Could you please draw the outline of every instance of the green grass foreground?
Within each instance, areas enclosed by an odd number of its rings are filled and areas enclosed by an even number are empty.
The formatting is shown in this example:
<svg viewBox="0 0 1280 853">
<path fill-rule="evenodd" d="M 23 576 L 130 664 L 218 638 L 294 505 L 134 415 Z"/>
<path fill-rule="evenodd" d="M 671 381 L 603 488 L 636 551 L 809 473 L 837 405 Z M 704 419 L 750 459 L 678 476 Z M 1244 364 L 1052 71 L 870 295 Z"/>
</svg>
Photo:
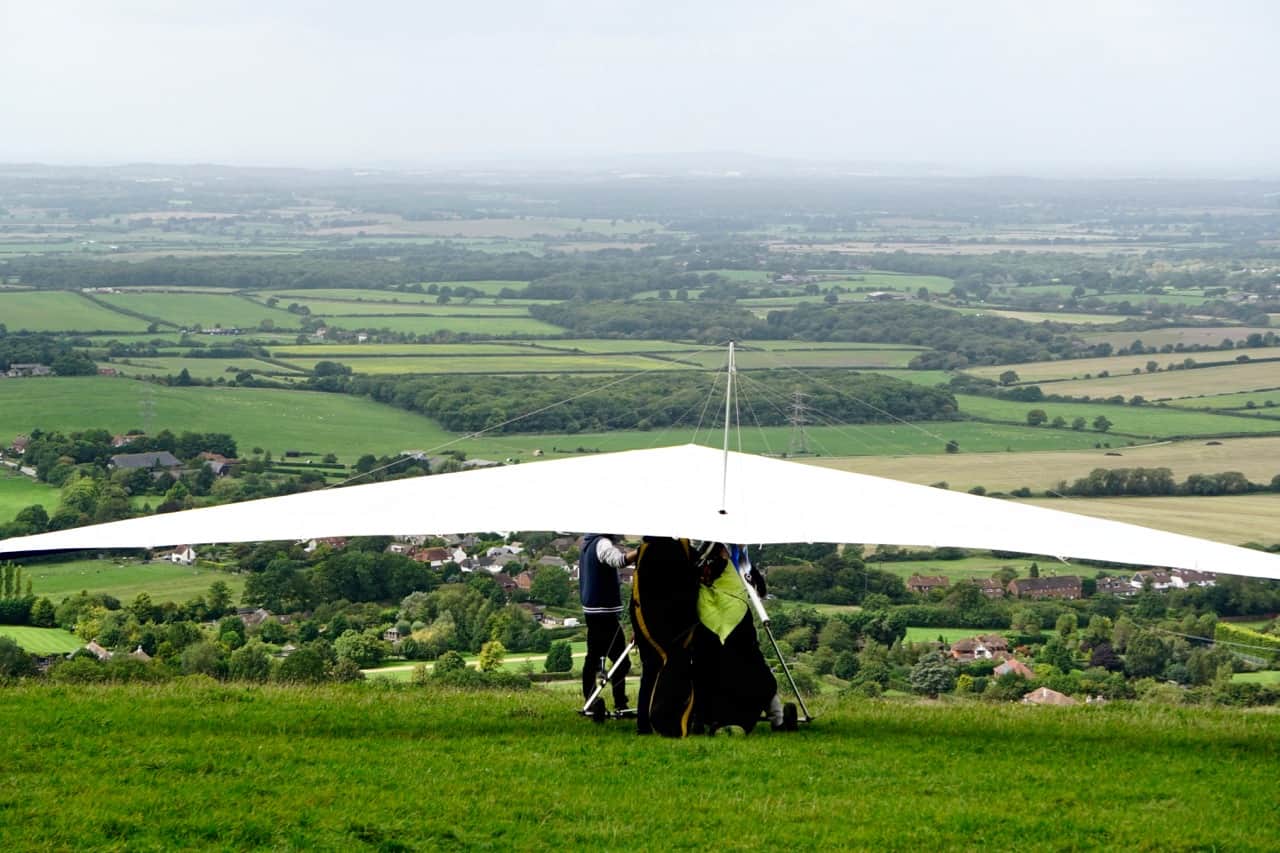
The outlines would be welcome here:
<svg viewBox="0 0 1280 853">
<path fill-rule="evenodd" d="M 576 716 L 567 698 L 536 688 L 518 693 L 461 693 L 384 683 L 314 688 L 225 686 L 193 680 L 157 686 L 77 687 L 30 685 L 5 688 L 0 706 L 0 834 L 6 850 L 49 849 L 535 849 L 1073 849 L 1266 849 L 1280 829 L 1274 781 L 1280 768 L 1280 714 L 1125 706 L 1061 708 L 851 700 L 818 704 L 819 721 L 796 734 L 702 737 L 679 741 L 637 737 L 629 723 L 596 725 Z"/>
</svg>

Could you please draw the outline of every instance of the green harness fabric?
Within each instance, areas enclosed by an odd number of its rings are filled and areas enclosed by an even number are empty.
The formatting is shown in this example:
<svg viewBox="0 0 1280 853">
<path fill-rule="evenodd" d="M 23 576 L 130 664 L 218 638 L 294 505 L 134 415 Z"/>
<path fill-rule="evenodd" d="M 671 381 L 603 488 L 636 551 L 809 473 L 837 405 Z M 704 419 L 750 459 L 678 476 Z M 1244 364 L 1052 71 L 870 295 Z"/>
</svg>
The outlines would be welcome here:
<svg viewBox="0 0 1280 853">
<path fill-rule="evenodd" d="M 743 587 L 732 566 L 727 566 L 709 587 L 700 585 L 698 599 L 698 613 L 700 622 L 719 637 L 722 644 L 747 613 L 748 605 Z"/>
</svg>

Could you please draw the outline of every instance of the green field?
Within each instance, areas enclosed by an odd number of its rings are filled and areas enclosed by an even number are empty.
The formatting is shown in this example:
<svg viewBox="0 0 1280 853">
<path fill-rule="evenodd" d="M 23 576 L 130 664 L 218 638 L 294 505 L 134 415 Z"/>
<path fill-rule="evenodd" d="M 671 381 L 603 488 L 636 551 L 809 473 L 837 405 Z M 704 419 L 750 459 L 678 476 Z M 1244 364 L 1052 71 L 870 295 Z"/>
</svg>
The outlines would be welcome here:
<svg viewBox="0 0 1280 853">
<path fill-rule="evenodd" d="M 355 373 L 375 375 L 445 373 L 517 374 L 521 373 L 617 372 L 690 369 L 685 365 L 671 361 L 650 359 L 639 355 L 618 355 L 590 354 L 576 355 L 526 351 L 518 355 L 432 356 L 417 358 L 407 356 L 351 358 L 345 362 Z M 321 360 L 291 357 L 286 362 L 308 372 Z"/>
<path fill-rule="evenodd" d="M 735 353 L 735 364 L 739 369 L 816 368 L 866 368 L 889 367 L 905 368 L 912 359 L 919 355 L 921 351 L 906 349 L 878 349 L 874 348 L 852 349 L 807 350 L 795 349 L 760 352 L 744 351 Z M 681 356 L 686 359 L 695 361 L 706 367 L 714 368 L 723 364 L 728 357 L 724 351 L 710 351 L 697 356 Z"/>
<path fill-rule="evenodd" d="M 325 317 L 330 325 L 347 330 L 366 329 L 418 334 L 431 334 L 444 331 L 482 336 L 506 337 L 523 336 L 556 336 L 562 334 L 565 330 L 557 326 L 525 316 L 505 316 L 490 314 L 486 316 L 333 316 Z M 469 313 L 480 313 L 478 309 Z"/>
<path fill-rule="evenodd" d="M 540 341 L 531 345 L 539 349 L 547 348 L 561 350 L 574 350 L 591 353 L 677 352 L 688 352 L 707 351 L 717 349 L 723 350 L 722 345 L 711 346 L 685 342 L 657 340 L 603 339 L 587 339 L 567 338 L 558 340 Z"/>
<path fill-rule="evenodd" d="M 992 315 L 1016 319 L 1031 323 L 1050 322 L 1083 325 L 1110 325 L 1120 322 L 1125 318 L 1118 315 L 1103 315 L 1082 313 L 1029 311 L 983 308 L 955 308 L 965 314 Z"/>
<path fill-rule="evenodd" d="M 72 653 L 85 644 L 74 634 L 59 628 L 44 628 L 21 626 L 0 625 L 0 636 L 8 637 L 13 640 L 27 652 L 40 655 L 63 654 Z"/>
<path fill-rule="evenodd" d="M 294 357 L 309 359 L 335 359 L 398 356 L 439 356 L 513 354 L 529 352 L 531 348 L 528 344 L 510 343 L 420 344 L 388 344 L 367 343 L 363 344 L 319 344 L 279 346 L 271 349 L 272 356 L 283 359 Z"/>
<path fill-rule="evenodd" d="M 920 424 L 815 426 L 804 429 L 810 451 L 823 457 L 892 455 L 897 454 L 944 454 L 947 440 L 956 440 L 963 451 L 1046 450 L 1091 448 L 1098 440 L 1097 435 L 974 422 L 927 422 Z M 551 454 L 553 447 L 561 452 L 581 447 L 591 451 L 625 450 L 686 443 L 695 437 L 694 422 L 686 420 L 679 426 L 663 430 L 543 435 L 511 435 L 486 437 L 458 445 L 481 456 L 501 452 L 516 455 L 538 449 Z M 786 453 L 793 434 L 792 427 L 757 427 L 744 422 L 740 432 L 742 450 L 753 453 Z M 715 447 L 722 446 L 720 426 L 706 422 L 696 434 L 697 442 Z M 743 418 L 747 422 L 749 407 L 765 405 L 764 400 L 744 397 Z M 731 437 L 731 447 L 739 449 L 738 435 Z"/>
<path fill-rule="evenodd" d="M 1106 293 L 1099 296 L 1104 302 L 1111 303 L 1127 302 L 1136 307 L 1144 307 L 1151 303 L 1159 304 L 1178 305 L 1190 307 L 1198 307 L 1209 299 L 1201 293 L 1161 293 L 1157 294 L 1141 293 Z"/>
<path fill-rule="evenodd" d="M 1249 673 L 1237 673 L 1233 675 L 1232 680 L 1238 682 L 1272 685 L 1280 684 L 1280 671 L 1274 670 L 1264 670 L 1264 671 Z"/>
<path fill-rule="evenodd" d="M 1099 403 L 1057 403 L 1043 402 L 1027 403 L 968 395 L 956 395 L 961 412 L 969 416 L 1025 423 L 1028 411 L 1035 409 L 1044 411 L 1051 422 L 1055 417 L 1062 417 L 1069 423 L 1077 417 L 1085 417 L 1088 424 L 1086 431 L 1090 431 L 1092 422 L 1098 415 L 1105 415 L 1112 423 L 1111 432 L 1146 437 L 1158 437 L 1271 432 L 1280 433 L 1280 420 L 1265 420 L 1222 414 L 1189 411 L 1170 407 L 1134 406 Z"/>
<path fill-rule="evenodd" d="M 0 383 L 0 436 L 22 433 L 35 428 L 68 430 L 101 427 L 117 433 L 135 428 L 230 432 L 245 452 L 256 445 L 273 451 L 278 456 L 286 449 L 313 450 L 320 453 L 334 452 L 344 459 L 353 459 L 364 453 L 394 453 L 403 449 L 430 448 L 453 437 L 431 420 L 412 413 L 351 396 L 266 389 L 168 387 L 116 378 L 76 377 Z"/>
<path fill-rule="evenodd" d="M 349 300 L 369 302 L 392 302 L 435 305 L 436 295 L 405 290 L 385 290 L 346 288 L 319 288 L 306 290 L 289 289 L 282 291 L 257 291 L 253 295 L 261 301 L 273 297 L 285 302 L 308 300 Z M 420 282 L 424 290 L 431 285 L 454 288 L 465 287 L 476 289 L 490 296 L 497 296 L 503 289 L 522 290 L 528 285 L 525 281 L 484 280 L 475 281 Z"/>
<path fill-rule="evenodd" d="M 270 320 L 276 327 L 297 329 L 301 318 L 280 308 L 274 309 L 242 297 L 204 293 L 159 293 L 134 291 L 118 294 L 99 294 L 98 298 L 109 304 L 184 328 L 192 328 L 198 325 L 204 329 L 237 327 L 255 329 L 265 320 Z"/>
<path fill-rule="evenodd" d="M 951 704 L 947 702 L 814 700 L 817 722 L 797 733 L 688 739 L 637 738 L 630 724 L 595 725 L 574 715 L 572 701 L 553 691 L 459 693 L 387 684 L 313 688 L 222 686 L 198 679 L 169 685 L 67 688 L 33 684 L 8 689 L 0 706 L 0 746 L 7 757 L 0 831 L 10 849 L 652 849 L 899 849 L 903 850 L 1264 849 L 1280 830 L 1280 815 L 1264 781 L 1280 773 L 1280 715 L 1118 704 L 1104 709 Z M 1014 808 L 1005 796 L 974 797 L 974 791 L 1024 791 Z"/>
<path fill-rule="evenodd" d="M 820 286 L 825 288 L 835 283 L 849 288 L 869 288 L 877 290 L 892 290 L 906 292 L 913 294 L 922 287 L 933 293 L 947 293 L 954 287 L 954 280 L 941 276 L 873 271 L 855 274 L 830 282 L 823 282 Z"/>
<path fill-rule="evenodd" d="M 16 514 L 24 508 L 36 504 L 43 505 L 51 516 L 59 500 L 59 490 L 24 475 L 18 474 L 6 467 L 0 469 L 0 525 L 12 520 Z M 13 436 L 6 435 L 0 438 L 0 443 L 6 444 Z"/>
<path fill-rule="evenodd" d="M 460 301 L 442 305 L 434 302 L 412 304 L 405 301 L 400 303 L 378 302 L 326 301 L 314 299 L 298 302 L 309 308 L 312 315 L 325 317 L 336 316 L 347 317 L 367 315 L 385 316 L 416 315 L 443 317 L 468 316 L 493 317 L 528 317 L 528 308 L 526 304 L 506 303 L 501 305 L 487 304 L 467 304 Z"/>
<path fill-rule="evenodd" d="M 1177 399 L 1167 402 L 1170 407 L 1189 409 L 1230 409 L 1251 411 L 1254 407 L 1261 410 L 1257 413 L 1280 417 L 1280 388 L 1271 390 L 1246 392 Z"/>
<path fill-rule="evenodd" d="M 1254 482 L 1267 483 L 1280 471 L 1280 437 L 1227 439 L 1218 444 L 1209 444 L 1202 440 L 1163 443 L 1123 448 L 1109 456 L 1101 449 L 1013 454 L 1004 452 L 951 454 L 944 456 L 892 456 L 821 460 L 821 465 L 924 484 L 946 480 L 953 489 L 965 490 L 978 484 L 991 491 L 1006 491 L 1024 486 L 1039 490 L 1053 487 L 1061 480 L 1073 481 L 1098 468 L 1169 467 L 1176 479 L 1181 480 L 1192 474 L 1240 471 Z"/>
<path fill-rule="evenodd" d="M 129 357 L 98 365 L 116 369 L 121 375 L 139 377 L 177 375 L 185 368 L 193 378 L 201 379 L 234 378 L 239 371 L 246 370 L 258 375 L 290 372 L 287 368 L 252 358 L 226 359 L 188 358 L 179 357 L 149 358 Z"/>
<path fill-rule="evenodd" d="M 961 581 L 977 578 L 986 579 L 1004 567 L 1011 567 L 1017 570 L 1019 576 L 1027 576 L 1031 559 L 1023 557 L 1015 558 L 999 558 L 988 555 L 971 557 L 955 560 L 940 560 L 889 562 L 870 562 L 866 565 L 898 575 L 905 580 L 912 575 L 947 577 L 953 585 Z M 1090 570 L 1083 573 L 1088 576 L 1096 575 L 1096 570 Z"/>
<path fill-rule="evenodd" d="M 122 314 L 96 304 L 77 293 L 62 291 L 0 292 L 0 320 L 10 332 L 26 330 L 36 332 L 63 331 L 102 331 L 141 332 L 147 329 L 148 321 Z"/>
<path fill-rule="evenodd" d="M 205 567 L 177 565 L 160 560 L 144 563 L 134 559 L 105 559 L 27 563 L 24 568 L 24 576 L 32 580 L 34 594 L 47 597 L 55 603 L 80 591 L 109 594 L 127 604 L 140 592 L 147 592 L 156 603 L 168 601 L 184 603 L 194 597 L 204 595 L 215 580 L 222 580 L 232 591 L 234 601 L 238 601 L 245 582 L 244 576 Z"/>
<path fill-rule="evenodd" d="M 914 626 L 908 627 L 904 641 L 913 643 L 936 642 L 940 637 L 948 644 L 953 643 L 959 640 L 974 637 L 982 634 L 1001 633 L 1003 629 L 995 628 L 985 629 L 921 627 Z"/>
</svg>

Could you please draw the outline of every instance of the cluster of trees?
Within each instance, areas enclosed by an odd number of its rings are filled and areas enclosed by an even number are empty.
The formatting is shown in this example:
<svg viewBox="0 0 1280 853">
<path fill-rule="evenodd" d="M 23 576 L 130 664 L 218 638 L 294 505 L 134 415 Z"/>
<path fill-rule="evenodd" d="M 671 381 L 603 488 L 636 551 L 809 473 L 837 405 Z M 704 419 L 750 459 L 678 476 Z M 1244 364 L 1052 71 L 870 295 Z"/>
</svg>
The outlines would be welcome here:
<svg viewBox="0 0 1280 853">
<path fill-rule="evenodd" d="M 615 338 L 660 339 L 681 339 L 715 343 L 729 340 L 788 336 L 769 334 L 769 328 L 749 310 L 731 303 L 705 301 L 695 302 L 646 302 L 628 303 L 609 301 L 585 301 L 572 300 L 546 304 L 532 304 L 529 310 L 532 317 L 564 328 L 575 336 Z"/>
<path fill-rule="evenodd" d="M 450 651 L 479 653 L 488 642 L 498 642 L 504 650 L 548 652 L 552 636 L 539 625 L 525 609 L 506 602 L 503 597 L 485 593 L 485 584 L 468 582 L 444 584 L 430 592 L 416 591 L 402 599 L 397 615 L 397 629 L 407 629 L 408 638 L 400 641 L 398 652 L 410 660 L 433 660 Z M 472 579 L 476 581 L 490 580 L 486 578 Z"/>
<path fill-rule="evenodd" d="M 1132 468 L 1093 469 L 1088 476 L 1079 478 L 1072 482 L 1060 481 L 1053 491 L 1065 495 L 1091 497 L 1131 495 L 1179 495 L 1210 496 L 1240 494 L 1263 491 L 1280 491 L 1280 473 L 1267 484 L 1252 483 L 1242 472 L 1222 472 L 1214 474 L 1192 474 L 1180 483 L 1175 480 L 1171 470 L 1163 467 L 1153 468 L 1136 467 Z"/>
<path fill-rule="evenodd" d="M 1056 416 L 1051 420 L 1043 409 L 1033 409 L 1028 411 L 1025 422 L 1030 426 L 1035 427 L 1047 425 L 1056 429 L 1063 429 L 1069 427 L 1075 431 L 1083 431 L 1088 424 L 1094 431 L 1105 433 L 1113 426 L 1113 422 L 1103 414 L 1099 414 L 1090 421 L 1083 416 L 1076 416 L 1069 423 L 1064 416 Z"/>
<path fill-rule="evenodd" d="M 1034 677 L 993 676 L 998 660 L 955 661 L 948 653 L 949 645 L 941 635 L 935 642 L 905 642 L 905 627 L 912 616 L 911 608 L 866 609 L 852 614 L 825 615 L 801 606 L 774 614 L 774 625 L 784 655 L 794 662 L 801 690 L 815 686 L 817 677 L 833 676 L 845 683 L 845 691 L 874 696 L 890 688 L 933 696 L 947 692 L 1009 702 L 1042 685 L 1070 695 L 1098 695 L 1115 698 L 1230 704 L 1270 704 L 1280 701 L 1280 691 L 1233 683 L 1231 676 L 1244 665 L 1225 644 L 1214 645 L 1217 615 L 1171 608 L 1143 613 L 1141 607 L 1108 615 L 1090 611 L 1077 603 L 1035 602 L 1015 605 L 1002 627 L 1011 644 L 1028 652 Z M 872 600 L 873 608 L 886 603 Z M 1280 642 L 1268 633 L 1264 638 Z"/>
<path fill-rule="evenodd" d="M 756 562 L 767 569 L 769 590 L 773 595 L 790 600 L 830 604 L 863 604 L 868 600 L 902 602 L 908 598 L 902 579 L 896 574 L 867 566 L 862 560 L 854 556 L 855 549 L 847 549 L 844 555 L 837 553 L 834 546 L 811 546 L 808 560 L 799 561 L 789 554 L 789 549 L 772 546 L 763 547 Z M 821 550 L 827 553 L 812 553 Z"/>
<path fill-rule="evenodd" d="M 930 347 L 931 351 L 916 357 L 909 366 L 916 369 L 957 369 L 965 366 L 1046 360 L 1077 355 L 1080 345 L 1067 325 L 1055 323 L 1034 324 L 990 314 L 970 315 L 917 303 L 887 303 L 835 308 L 803 304 L 791 311 L 770 312 L 767 319 L 769 334 L 759 336 L 824 341 L 854 341 L 911 344 Z"/>
<path fill-rule="evenodd" d="M 73 348 L 71 342 L 54 336 L 39 334 L 9 334 L 5 325 L 0 322 L 0 373 L 7 371 L 13 363 L 34 363 L 48 365 L 57 376 L 97 375 L 97 367 L 94 361 L 86 354 Z"/>
<path fill-rule="evenodd" d="M 503 432 L 577 433 L 624 429 L 656 429 L 679 423 L 708 393 L 709 376 L 691 371 L 635 378 L 610 388 L 607 402 L 595 396 L 583 396 L 583 378 L 574 376 L 519 377 L 477 376 L 389 377 L 347 375 L 345 371 L 328 368 L 324 376 L 311 379 L 312 388 L 369 396 L 374 400 L 424 414 L 439 421 L 446 429 L 463 432 L 485 429 Z M 859 374 L 846 371 L 813 371 L 783 375 L 764 371 L 749 374 L 751 393 L 773 401 L 788 400 L 797 388 L 804 394 L 811 409 L 841 423 L 870 423 L 890 419 L 933 420 L 953 418 L 957 408 L 954 396 L 948 391 L 920 386 L 878 374 Z M 760 425 L 783 425 L 788 422 L 785 406 L 756 406 L 754 412 Z M 532 413 L 509 422 L 514 415 Z"/>
</svg>

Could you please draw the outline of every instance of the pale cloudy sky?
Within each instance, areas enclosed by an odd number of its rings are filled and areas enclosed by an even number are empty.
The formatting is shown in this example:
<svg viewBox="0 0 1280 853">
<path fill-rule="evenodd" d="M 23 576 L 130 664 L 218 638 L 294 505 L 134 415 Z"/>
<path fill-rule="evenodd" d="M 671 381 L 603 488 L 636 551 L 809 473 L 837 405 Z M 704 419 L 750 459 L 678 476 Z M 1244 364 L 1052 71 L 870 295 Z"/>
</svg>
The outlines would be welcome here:
<svg viewBox="0 0 1280 853">
<path fill-rule="evenodd" d="M 864 2 L 853 0 L 643 0 L 368 0 L 349 2 L 277 0 L 0 0 L 0 160 L 101 163 L 143 160 L 301 166 L 362 165 L 432 166 L 450 162 L 526 157 L 568 161 L 612 155 L 729 151 L 784 157 L 956 164 L 1001 170 L 1039 165 L 1280 171 L 1280 3 L 1269 0 L 983 0 Z"/>
</svg>

